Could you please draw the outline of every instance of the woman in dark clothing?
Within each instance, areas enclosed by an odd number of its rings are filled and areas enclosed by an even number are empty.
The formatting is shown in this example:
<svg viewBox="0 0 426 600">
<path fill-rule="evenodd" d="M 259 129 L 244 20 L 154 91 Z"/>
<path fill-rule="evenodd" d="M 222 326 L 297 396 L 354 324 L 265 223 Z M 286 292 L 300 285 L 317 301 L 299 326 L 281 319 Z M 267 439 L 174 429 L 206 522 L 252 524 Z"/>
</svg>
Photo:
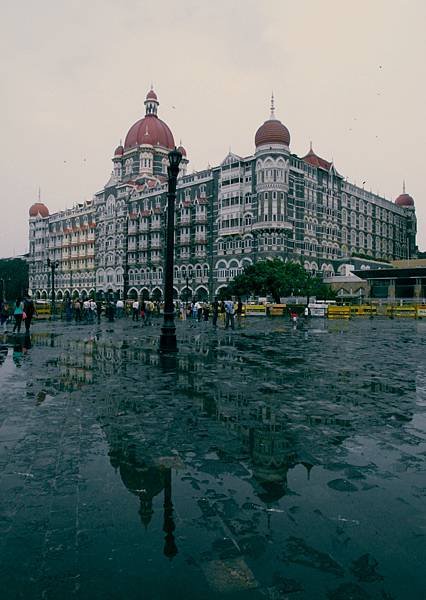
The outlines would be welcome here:
<svg viewBox="0 0 426 600">
<path fill-rule="evenodd" d="M 26 317 L 24 321 L 25 325 L 25 329 L 27 334 L 30 332 L 30 328 L 32 319 L 35 313 L 35 308 L 34 303 L 31 298 L 26 298 L 26 299 L 24 303 L 24 311 L 26 315 Z"/>
</svg>

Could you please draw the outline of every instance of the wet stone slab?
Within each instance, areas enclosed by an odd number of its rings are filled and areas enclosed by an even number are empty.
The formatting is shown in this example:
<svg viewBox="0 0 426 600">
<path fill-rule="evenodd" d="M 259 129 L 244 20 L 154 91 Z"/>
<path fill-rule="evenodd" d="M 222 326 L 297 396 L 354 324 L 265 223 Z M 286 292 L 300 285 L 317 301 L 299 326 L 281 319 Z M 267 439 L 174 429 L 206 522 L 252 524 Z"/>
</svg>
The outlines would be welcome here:
<svg viewBox="0 0 426 600">
<path fill-rule="evenodd" d="M 178 323 L 179 352 L 173 357 L 158 354 L 159 320 L 147 327 L 124 320 L 98 325 L 35 323 L 31 338 L 7 335 L 0 337 L 0 573 L 1 599 L 40 598 L 217 599 L 415 599 L 424 597 L 426 544 L 426 347 L 426 321 L 354 320 L 349 322 L 312 320 L 295 328 L 286 321 L 252 318 L 234 331 L 213 330 L 210 323 Z"/>
</svg>

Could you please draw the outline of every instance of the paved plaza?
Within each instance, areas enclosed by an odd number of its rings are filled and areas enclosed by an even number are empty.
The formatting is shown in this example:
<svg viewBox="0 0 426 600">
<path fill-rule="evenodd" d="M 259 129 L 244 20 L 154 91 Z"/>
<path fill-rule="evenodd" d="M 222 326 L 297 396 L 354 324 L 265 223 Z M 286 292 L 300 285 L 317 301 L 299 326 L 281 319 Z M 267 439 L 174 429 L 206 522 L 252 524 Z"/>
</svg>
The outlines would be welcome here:
<svg viewBox="0 0 426 600">
<path fill-rule="evenodd" d="M 2 599 L 186 599 L 309 600 L 416 599 L 425 598 L 426 516 L 426 320 L 357 319 L 348 321 L 311 320 L 296 327 L 284 319 L 248 318 L 235 331 L 213 330 L 211 323 L 179 322 L 177 328 L 179 351 L 175 357 L 158 354 L 159 319 L 149 328 L 128 319 L 98 324 L 35 323 L 31 337 L 0 335 L 0 566 Z"/>
</svg>

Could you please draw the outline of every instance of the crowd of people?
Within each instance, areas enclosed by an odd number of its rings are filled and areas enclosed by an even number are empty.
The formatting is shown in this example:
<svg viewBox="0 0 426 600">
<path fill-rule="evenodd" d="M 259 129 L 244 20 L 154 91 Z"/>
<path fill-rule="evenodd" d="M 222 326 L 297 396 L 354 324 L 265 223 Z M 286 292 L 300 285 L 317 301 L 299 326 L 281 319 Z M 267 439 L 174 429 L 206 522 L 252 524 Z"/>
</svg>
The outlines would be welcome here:
<svg viewBox="0 0 426 600">
<path fill-rule="evenodd" d="M 159 301 L 147 300 L 115 300 L 109 299 L 104 301 L 87 298 L 66 298 L 61 305 L 57 307 L 57 316 L 69 322 L 84 323 L 100 323 L 102 318 L 106 318 L 110 323 L 116 319 L 131 318 L 133 322 L 141 321 L 143 325 L 151 325 L 153 317 L 160 317 L 162 306 Z M 223 322 L 225 329 L 235 329 L 235 322 L 240 323 L 244 312 L 243 304 L 240 298 L 235 302 L 231 300 L 219 300 L 216 296 L 212 303 L 199 300 L 194 300 L 186 302 L 176 300 L 174 307 L 176 316 L 183 321 L 202 322 L 211 322 L 215 329 L 218 325 L 218 321 Z M 13 323 L 12 333 L 20 333 L 23 322 L 27 333 L 29 333 L 33 317 L 37 314 L 35 305 L 32 299 L 28 296 L 22 299 L 18 297 L 14 303 L 0 302 L 0 320 L 3 331 L 7 332 L 9 325 Z M 293 310 L 289 313 L 291 319 L 295 324 L 300 316 Z M 309 310 L 306 306 L 304 317 L 309 316 Z"/>
</svg>

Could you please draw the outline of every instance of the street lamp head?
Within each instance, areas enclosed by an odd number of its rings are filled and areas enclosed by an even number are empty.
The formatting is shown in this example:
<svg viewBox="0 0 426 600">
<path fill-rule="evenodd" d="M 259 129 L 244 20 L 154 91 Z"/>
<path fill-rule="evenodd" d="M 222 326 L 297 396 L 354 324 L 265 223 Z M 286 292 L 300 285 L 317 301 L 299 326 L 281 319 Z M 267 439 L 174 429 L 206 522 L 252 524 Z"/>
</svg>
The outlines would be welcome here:
<svg viewBox="0 0 426 600">
<path fill-rule="evenodd" d="M 169 159 L 170 167 L 177 169 L 182 159 L 182 153 L 175 147 L 174 149 L 169 152 Z"/>
</svg>

